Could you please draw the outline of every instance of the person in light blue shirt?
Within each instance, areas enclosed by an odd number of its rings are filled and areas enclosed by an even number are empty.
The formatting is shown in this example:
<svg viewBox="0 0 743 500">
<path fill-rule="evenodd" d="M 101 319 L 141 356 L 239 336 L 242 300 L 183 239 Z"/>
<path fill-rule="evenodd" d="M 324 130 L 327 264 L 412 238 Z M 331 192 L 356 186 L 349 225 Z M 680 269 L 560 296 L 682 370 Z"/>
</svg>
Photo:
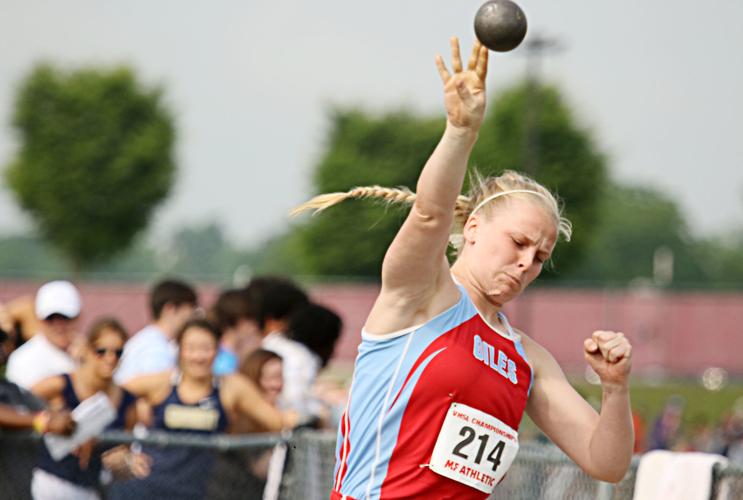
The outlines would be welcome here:
<svg viewBox="0 0 743 500">
<path fill-rule="evenodd" d="M 123 384 L 137 376 L 164 371 L 175 367 L 177 360 L 177 348 L 174 337 L 186 322 L 193 317 L 198 303 L 196 293 L 191 286 L 181 281 L 173 280 L 164 280 L 154 286 L 150 294 L 150 306 L 153 322 L 130 338 L 125 347 L 123 355 L 115 375 L 116 384 Z"/>
<path fill-rule="evenodd" d="M 241 356 L 260 347 L 262 338 L 257 319 L 257 305 L 243 289 L 229 289 L 223 291 L 219 296 L 211 311 L 212 320 L 216 323 L 222 332 L 218 353 L 213 366 L 214 375 L 219 376 L 236 372 L 238 369 Z"/>
</svg>

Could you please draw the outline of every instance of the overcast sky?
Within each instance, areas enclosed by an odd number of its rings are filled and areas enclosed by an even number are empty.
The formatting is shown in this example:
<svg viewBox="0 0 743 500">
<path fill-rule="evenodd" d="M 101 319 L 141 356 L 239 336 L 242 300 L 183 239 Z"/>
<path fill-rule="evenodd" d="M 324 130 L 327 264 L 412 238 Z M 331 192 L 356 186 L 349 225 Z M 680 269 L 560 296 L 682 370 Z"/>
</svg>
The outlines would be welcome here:
<svg viewBox="0 0 743 500">
<path fill-rule="evenodd" d="M 134 67 L 145 83 L 162 85 L 177 118 L 179 179 L 171 197 L 158 211 L 151 235 L 163 237 L 180 225 L 220 220 L 231 237 L 242 243 L 256 243 L 286 227 L 286 212 L 309 195 L 309 173 L 321 153 L 327 131 L 328 104 L 357 105 L 380 112 L 400 107 L 443 116 L 440 83 L 432 60 L 436 51 L 446 53 L 449 35 L 459 35 L 468 48 L 473 40 L 472 22 L 480 0 L 277 0 L 203 1 L 169 0 L 0 0 L 0 165 L 6 166 L 16 147 L 9 124 L 15 88 L 36 61 L 46 60 L 71 66 L 126 63 Z M 627 0 L 620 2 L 576 0 L 521 0 L 530 24 L 528 37 L 538 33 L 559 38 L 564 49 L 546 59 L 542 75 L 562 88 L 583 125 L 591 129 L 611 161 L 612 176 L 620 180 L 649 184 L 666 190 L 679 201 L 694 230 L 707 233 L 743 223 L 743 4 L 738 0 Z M 491 58 L 489 89 L 496 92 L 525 74 L 524 50 Z M 0 233 L 26 231 L 31 223 L 17 208 L 4 182 L 0 189 Z"/>
</svg>

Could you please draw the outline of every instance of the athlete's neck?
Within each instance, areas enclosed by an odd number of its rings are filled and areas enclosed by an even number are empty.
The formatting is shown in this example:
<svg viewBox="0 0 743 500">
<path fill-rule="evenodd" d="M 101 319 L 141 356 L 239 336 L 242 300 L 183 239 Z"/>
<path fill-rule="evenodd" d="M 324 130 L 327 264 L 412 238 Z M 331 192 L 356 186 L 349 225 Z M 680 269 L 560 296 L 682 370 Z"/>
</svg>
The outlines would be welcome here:
<svg viewBox="0 0 743 500">
<path fill-rule="evenodd" d="M 473 303 L 482 317 L 491 325 L 500 325 L 500 321 L 499 314 L 502 309 L 503 304 L 497 301 L 497 298 L 487 292 L 477 281 L 467 267 L 458 260 L 452 265 L 451 270 L 452 275 L 455 281 L 463 286 L 466 290 L 470 299 Z"/>
</svg>

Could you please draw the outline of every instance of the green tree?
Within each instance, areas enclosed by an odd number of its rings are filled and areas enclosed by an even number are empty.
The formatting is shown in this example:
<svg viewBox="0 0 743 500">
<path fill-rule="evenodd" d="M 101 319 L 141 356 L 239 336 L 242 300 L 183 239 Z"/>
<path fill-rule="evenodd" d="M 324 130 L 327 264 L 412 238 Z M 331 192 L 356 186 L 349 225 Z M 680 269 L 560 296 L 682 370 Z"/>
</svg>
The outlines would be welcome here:
<svg viewBox="0 0 743 500">
<path fill-rule="evenodd" d="M 700 265 L 695 243 L 679 208 L 673 200 L 654 189 L 645 187 L 610 185 L 601 192 L 598 214 L 599 221 L 587 249 L 587 256 L 574 270 L 564 277 L 568 280 L 590 284 L 611 284 L 625 286 L 637 278 L 652 279 L 654 275 L 654 257 L 657 250 L 664 247 L 673 253 L 673 279 L 670 286 L 699 285 L 708 281 L 707 274 Z"/>
<path fill-rule="evenodd" d="M 404 111 L 374 117 L 359 110 L 337 110 L 333 112 L 327 148 L 315 170 L 314 185 L 316 193 L 340 191 L 362 185 L 405 186 L 414 190 L 420 170 L 438 142 L 444 126 L 442 118 L 424 118 Z M 596 220 L 594 212 L 598 197 L 607 177 L 604 157 L 596 148 L 589 134 L 575 125 L 569 110 L 556 89 L 544 86 L 537 91 L 541 110 L 536 129 L 541 147 L 537 179 L 558 192 L 567 204 L 566 214 L 576 225 L 576 240 L 568 245 L 559 245 L 556 253 L 557 269 L 561 272 L 573 266 L 582 255 Z M 408 211 L 381 206 L 368 201 L 350 201 L 296 227 L 284 248 L 299 261 L 302 272 L 309 275 L 378 278 L 384 253 Z M 524 147 L 526 87 L 520 84 L 498 96 L 491 105 L 471 162 L 485 175 L 497 174 L 505 169 L 522 170 Z"/>
<path fill-rule="evenodd" d="M 174 234 L 168 253 L 169 272 L 200 279 L 223 281 L 229 281 L 236 269 L 243 264 L 250 264 L 250 253 L 246 250 L 238 249 L 225 237 L 223 229 L 218 223 L 212 222 L 201 225 L 197 225 L 182 228 Z"/>
<path fill-rule="evenodd" d="M 702 268 L 708 277 L 710 286 L 720 288 L 743 288 L 743 228 L 738 227 L 726 230 L 724 234 L 708 237 L 699 241 L 695 245 L 695 253 Z"/>
<path fill-rule="evenodd" d="M 36 67 L 22 83 L 16 98 L 13 125 L 20 141 L 19 152 L 7 167 L 6 179 L 22 208 L 32 215 L 41 234 L 67 257 L 76 272 L 108 259 L 127 248 L 138 232 L 145 227 L 154 209 L 169 193 L 176 171 L 173 155 L 175 135 L 171 114 L 165 107 L 160 89 L 143 87 L 130 69 L 122 67 L 108 71 L 94 69 L 66 72 L 45 63 Z"/>
</svg>

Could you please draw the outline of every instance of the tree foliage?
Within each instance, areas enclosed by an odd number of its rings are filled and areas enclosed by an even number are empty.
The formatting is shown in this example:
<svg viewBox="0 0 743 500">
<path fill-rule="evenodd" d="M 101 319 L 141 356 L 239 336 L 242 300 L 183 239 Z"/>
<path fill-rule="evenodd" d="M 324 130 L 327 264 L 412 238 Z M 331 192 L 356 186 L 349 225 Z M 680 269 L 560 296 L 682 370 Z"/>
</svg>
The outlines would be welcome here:
<svg viewBox="0 0 743 500">
<path fill-rule="evenodd" d="M 654 274 L 653 266 L 655 251 L 664 246 L 673 253 L 673 284 L 697 285 L 708 281 L 708 274 L 700 265 L 698 248 L 707 244 L 694 242 L 679 208 L 673 200 L 656 190 L 645 187 L 611 185 L 601 192 L 598 216 L 601 222 L 596 228 L 587 249 L 587 255 L 576 269 L 566 277 L 572 281 L 594 284 L 626 285 L 639 278 L 651 280 Z"/>
<path fill-rule="evenodd" d="M 403 111 L 376 117 L 358 110 L 337 110 L 333 113 L 327 148 L 315 170 L 314 185 L 316 193 L 343 191 L 362 185 L 405 186 L 413 190 L 422 167 L 438 142 L 444 126 L 444 119 L 420 117 Z M 596 148 L 588 132 L 578 128 L 557 89 L 546 87 L 536 90 L 541 112 L 534 128 L 540 143 L 537 179 L 558 192 L 568 206 L 566 214 L 576 224 L 576 240 L 556 252 L 557 270 L 569 269 L 584 252 L 588 236 L 596 223 L 595 208 L 598 196 L 607 178 L 604 156 Z M 377 278 L 386 250 L 408 211 L 378 205 L 368 201 L 349 201 L 341 207 L 333 208 L 297 227 L 290 239 L 303 272 L 310 275 Z M 526 85 L 519 85 L 498 96 L 491 106 L 471 161 L 485 175 L 496 175 L 504 169 L 520 170 L 524 160 Z"/>
<path fill-rule="evenodd" d="M 739 289 L 743 288 L 743 228 L 738 227 L 725 230 L 723 234 L 711 236 L 700 241 L 694 245 L 695 253 L 699 266 L 705 274 L 708 286 L 719 288 L 730 288 Z"/>
<path fill-rule="evenodd" d="M 6 179 L 22 208 L 32 215 L 42 235 L 68 257 L 76 271 L 105 260 L 126 249 L 137 233 L 145 227 L 154 209 L 169 193 L 176 171 L 173 155 L 175 135 L 171 114 L 166 108 L 159 89 L 146 88 L 137 82 L 132 71 L 126 68 L 107 70 L 89 69 L 67 72 L 45 64 L 36 67 L 22 83 L 16 98 L 13 122 L 21 147 L 7 168 Z"/>
<path fill-rule="evenodd" d="M 201 279 L 211 280 L 225 276 L 230 277 L 239 266 L 250 263 L 250 255 L 248 251 L 237 248 L 225 237 L 222 227 L 217 222 L 210 222 L 205 224 L 186 227 L 182 228 L 175 232 L 166 254 L 168 271 L 172 274 L 197 277 Z"/>
</svg>

